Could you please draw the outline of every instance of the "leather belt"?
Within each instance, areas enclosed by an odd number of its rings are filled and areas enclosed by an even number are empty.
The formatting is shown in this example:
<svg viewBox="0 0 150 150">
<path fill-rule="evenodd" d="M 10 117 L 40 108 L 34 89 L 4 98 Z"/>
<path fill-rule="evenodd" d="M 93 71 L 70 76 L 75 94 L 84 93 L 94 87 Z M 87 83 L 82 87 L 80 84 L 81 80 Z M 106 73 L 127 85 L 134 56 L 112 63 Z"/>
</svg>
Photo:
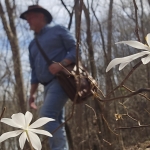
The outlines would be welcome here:
<svg viewBox="0 0 150 150">
<path fill-rule="evenodd" d="M 54 78 L 47 82 L 40 82 L 41 84 L 45 86 L 49 84 L 55 77 Z"/>
</svg>

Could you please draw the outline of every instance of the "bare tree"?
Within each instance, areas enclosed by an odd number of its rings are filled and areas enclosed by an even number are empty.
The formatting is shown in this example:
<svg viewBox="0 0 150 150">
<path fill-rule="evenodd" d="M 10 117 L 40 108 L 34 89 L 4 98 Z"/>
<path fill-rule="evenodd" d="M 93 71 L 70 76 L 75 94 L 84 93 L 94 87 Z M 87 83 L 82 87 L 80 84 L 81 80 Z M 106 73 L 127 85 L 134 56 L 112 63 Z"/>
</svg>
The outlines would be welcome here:
<svg viewBox="0 0 150 150">
<path fill-rule="evenodd" d="M 110 0 L 109 9 L 108 15 L 107 30 L 108 34 L 107 35 L 107 58 L 105 58 L 105 63 L 106 65 L 104 66 L 107 66 L 111 59 L 112 55 L 112 16 L 113 12 L 112 14 L 113 8 L 113 0 Z M 106 77 L 106 95 L 113 89 L 112 85 L 112 81 L 111 78 L 113 74 L 112 75 L 112 71 L 111 71 L 107 73 L 105 79 Z"/>
<path fill-rule="evenodd" d="M 15 84 L 15 90 L 19 107 L 18 108 L 23 112 L 25 112 L 25 99 L 24 90 L 22 74 L 22 70 L 20 58 L 20 54 L 16 31 L 14 19 L 15 4 L 14 0 L 12 5 L 9 1 L 10 0 L 5 0 L 5 4 L 7 9 L 7 13 L 5 12 L 4 11 L 2 3 L 0 1 L 0 14 L 1 18 L 4 28 L 5 31 L 7 35 L 8 39 L 9 40 L 12 52 L 12 59 L 14 64 L 14 68 Z M 7 16 L 6 15 L 8 12 L 8 19 L 10 20 L 7 20 Z"/>
<path fill-rule="evenodd" d="M 92 39 L 91 24 L 89 9 L 90 8 L 87 8 L 85 4 L 83 4 L 83 8 L 85 16 L 86 22 L 86 29 L 87 27 L 86 32 L 86 41 L 88 46 L 89 60 L 91 68 L 91 73 L 92 75 L 96 80 L 97 76 L 97 72 L 95 63 L 94 52 L 93 44 Z"/>
</svg>

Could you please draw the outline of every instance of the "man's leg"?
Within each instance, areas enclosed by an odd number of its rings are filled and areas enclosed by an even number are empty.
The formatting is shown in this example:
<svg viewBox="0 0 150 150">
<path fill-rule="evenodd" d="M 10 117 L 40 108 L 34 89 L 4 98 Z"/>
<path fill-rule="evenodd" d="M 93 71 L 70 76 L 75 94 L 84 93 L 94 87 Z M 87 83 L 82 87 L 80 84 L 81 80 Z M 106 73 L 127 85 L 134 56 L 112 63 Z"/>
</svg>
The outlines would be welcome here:
<svg viewBox="0 0 150 150">
<path fill-rule="evenodd" d="M 63 108 L 65 104 L 68 99 L 67 95 L 65 93 L 60 86 L 57 80 L 58 79 L 54 79 L 45 89 L 45 96 L 44 103 L 41 110 L 41 116 L 48 117 L 55 119 L 55 121 L 50 122 L 45 125 L 45 129 L 51 133 L 54 132 L 52 138 L 50 138 L 50 144 L 51 150 L 68 150 L 68 145 L 66 137 L 66 134 L 64 126 L 56 130 L 64 120 L 64 113 L 65 113 Z"/>
</svg>

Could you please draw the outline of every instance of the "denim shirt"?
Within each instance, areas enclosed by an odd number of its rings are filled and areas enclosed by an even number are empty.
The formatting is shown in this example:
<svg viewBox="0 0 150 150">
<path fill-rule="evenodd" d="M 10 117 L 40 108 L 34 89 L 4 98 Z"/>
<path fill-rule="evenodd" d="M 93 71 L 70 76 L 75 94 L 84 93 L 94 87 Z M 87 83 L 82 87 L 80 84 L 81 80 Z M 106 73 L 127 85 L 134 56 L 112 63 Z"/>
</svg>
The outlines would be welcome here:
<svg viewBox="0 0 150 150">
<path fill-rule="evenodd" d="M 61 62 L 63 59 L 67 59 L 73 61 L 71 62 L 75 62 L 76 52 L 76 43 L 74 38 L 69 31 L 69 30 L 64 27 L 60 25 L 51 26 L 47 25 L 46 25 L 37 36 L 39 42 L 42 48 L 50 60 L 57 62 Z M 31 74 L 31 84 L 40 83 L 46 83 L 50 81 L 54 78 L 54 75 L 53 75 L 49 72 L 48 67 L 49 67 L 47 63 L 43 57 L 36 44 L 35 39 L 33 39 L 30 44 L 29 47 L 29 58 L 32 71 Z"/>
</svg>

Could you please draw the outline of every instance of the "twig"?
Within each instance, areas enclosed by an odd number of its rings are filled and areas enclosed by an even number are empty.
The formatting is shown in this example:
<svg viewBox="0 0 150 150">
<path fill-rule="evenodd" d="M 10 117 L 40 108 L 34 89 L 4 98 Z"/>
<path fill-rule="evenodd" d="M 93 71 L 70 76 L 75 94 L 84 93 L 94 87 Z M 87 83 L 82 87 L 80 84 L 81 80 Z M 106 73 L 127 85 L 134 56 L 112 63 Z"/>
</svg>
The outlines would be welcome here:
<svg viewBox="0 0 150 150">
<path fill-rule="evenodd" d="M 150 125 L 150 124 L 146 125 L 141 125 L 137 126 L 125 127 L 119 127 L 114 129 L 114 130 L 125 129 L 129 129 L 138 128 L 149 127 Z"/>
<path fill-rule="evenodd" d="M 107 121 L 103 115 L 102 116 L 102 117 L 106 124 L 109 130 L 113 133 L 118 136 L 118 134 L 113 131 L 110 127 Z"/>
<path fill-rule="evenodd" d="M 136 25 L 135 32 L 139 42 L 140 42 L 139 31 L 138 33 L 139 29 L 138 24 L 138 19 L 137 12 L 138 8 L 136 4 L 135 0 L 133 0 L 135 11 L 135 17 Z"/>
<path fill-rule="evenodd" d="M 145 110 L 150 116 L 150 112 L 146 109 Z"/>
<path fill-rule="evenodd" d="M 26 131 L 26 134 L 29 142 L 30 148 L 32 150 L 34 150 L 29 136 L 28 131 Z"/>
<path fill-rule="evenodd" d="M 125 96 L 122 96 L 108 99 L 102 99 L 99 97 L 98 96 L 96 97 L 97 99 L 98 100 L 102 102 L 106 102 L 116 100 L 130 97 L 138 94 L 142 92 L 150 92 L 150 89 L 148 88 L 146 89 L 140 89 L 136 91 L 132 92 L 132 93 Z M 142 96 L 146 97 L 143 95 L 142 95 Z M 149 100 L 149 99 L 148 98 L 148 100 Z"/>
<path fill-rule="evenodd" d="M 62 5 L 64 6 L 70 17 L 69 23 L 68 26 L 69 31 L 70 30 L 72 22 L 73 14 L 74 14 L 74 10 L 79 1 L 80 0 L 76 0 L 74 5 L 72 9 L 72 12 L 70 12 L 63 0 L 61 0 Z"/>
<path fill-rule="evenodd" d="M 140 61 L 140 62 L 136 64 L 128 74 L 119 85 L 108 94 L 108 96 L 113 92 L 119 88 L 119 87 L 123 86 L 123 85 L 126 81 L 131 75 L 142 63 L 142 61 Z"/>
<path fill-rule="evenodd" d="M 104 139 L 103 140 L 103 141 L 110 145 L 112 145 L 112 144 Z"/>
<path fill-rule="evenodd" d="M 150 98 L 149 98 L 145 95 L 141 93 L 139 93 L 139 95 L 145 98 L 150 101 Z M 124 88 L 131 92 L 136 92 L 134 91 L 133 91 L 125 86 L 123 85 Z M 144 90 L 147 92 L 149 91 L 146 91 L 147 89 Z M 141 89 L 140 88 L 140 90 L 141 90 Z"/>
<path fill-rule="evenodd" d="M 1 120 L 3 115 L 6 110 L 6 107 L 4 107 L 2 112 L 0 116 L 0 120 Z"/>
<path fill-rule="evenodd" d="M 91 108 L 94 113 L 95 120 L 96 118 L 97 120 L 97 116 L 95 110 L 90 106 L 86 104 L 85 105 L 90 108 Z"/>
<path fill-rule="evenodd" d="M 131 116 L 129 114 L 127 108 L 123 103 L 118 103 L 121 105 L 122 105 L 126 112 L 127 113 L 122 115 L 127 116 L 133 120 L 139 124 L 137 125 L 140 125 L 140 121 L 139 121 Z"/>
<path fill-rule="evenodd" d="M 122 103 L 120 103 L 124 108 L 127 114 L 122 114 L 127 116 L 138 123 L 138 126 L 124 127 L 119 127 L 114 129 L 114 130 L 121 129 L 130 129 L 135 128 L 146 127 L 150 126 L 150 125 L 142 125 L 139 123 L 141 122 L 129 115 L 129 114 L 127 110 L 127 107 Z"/>
</svg>

